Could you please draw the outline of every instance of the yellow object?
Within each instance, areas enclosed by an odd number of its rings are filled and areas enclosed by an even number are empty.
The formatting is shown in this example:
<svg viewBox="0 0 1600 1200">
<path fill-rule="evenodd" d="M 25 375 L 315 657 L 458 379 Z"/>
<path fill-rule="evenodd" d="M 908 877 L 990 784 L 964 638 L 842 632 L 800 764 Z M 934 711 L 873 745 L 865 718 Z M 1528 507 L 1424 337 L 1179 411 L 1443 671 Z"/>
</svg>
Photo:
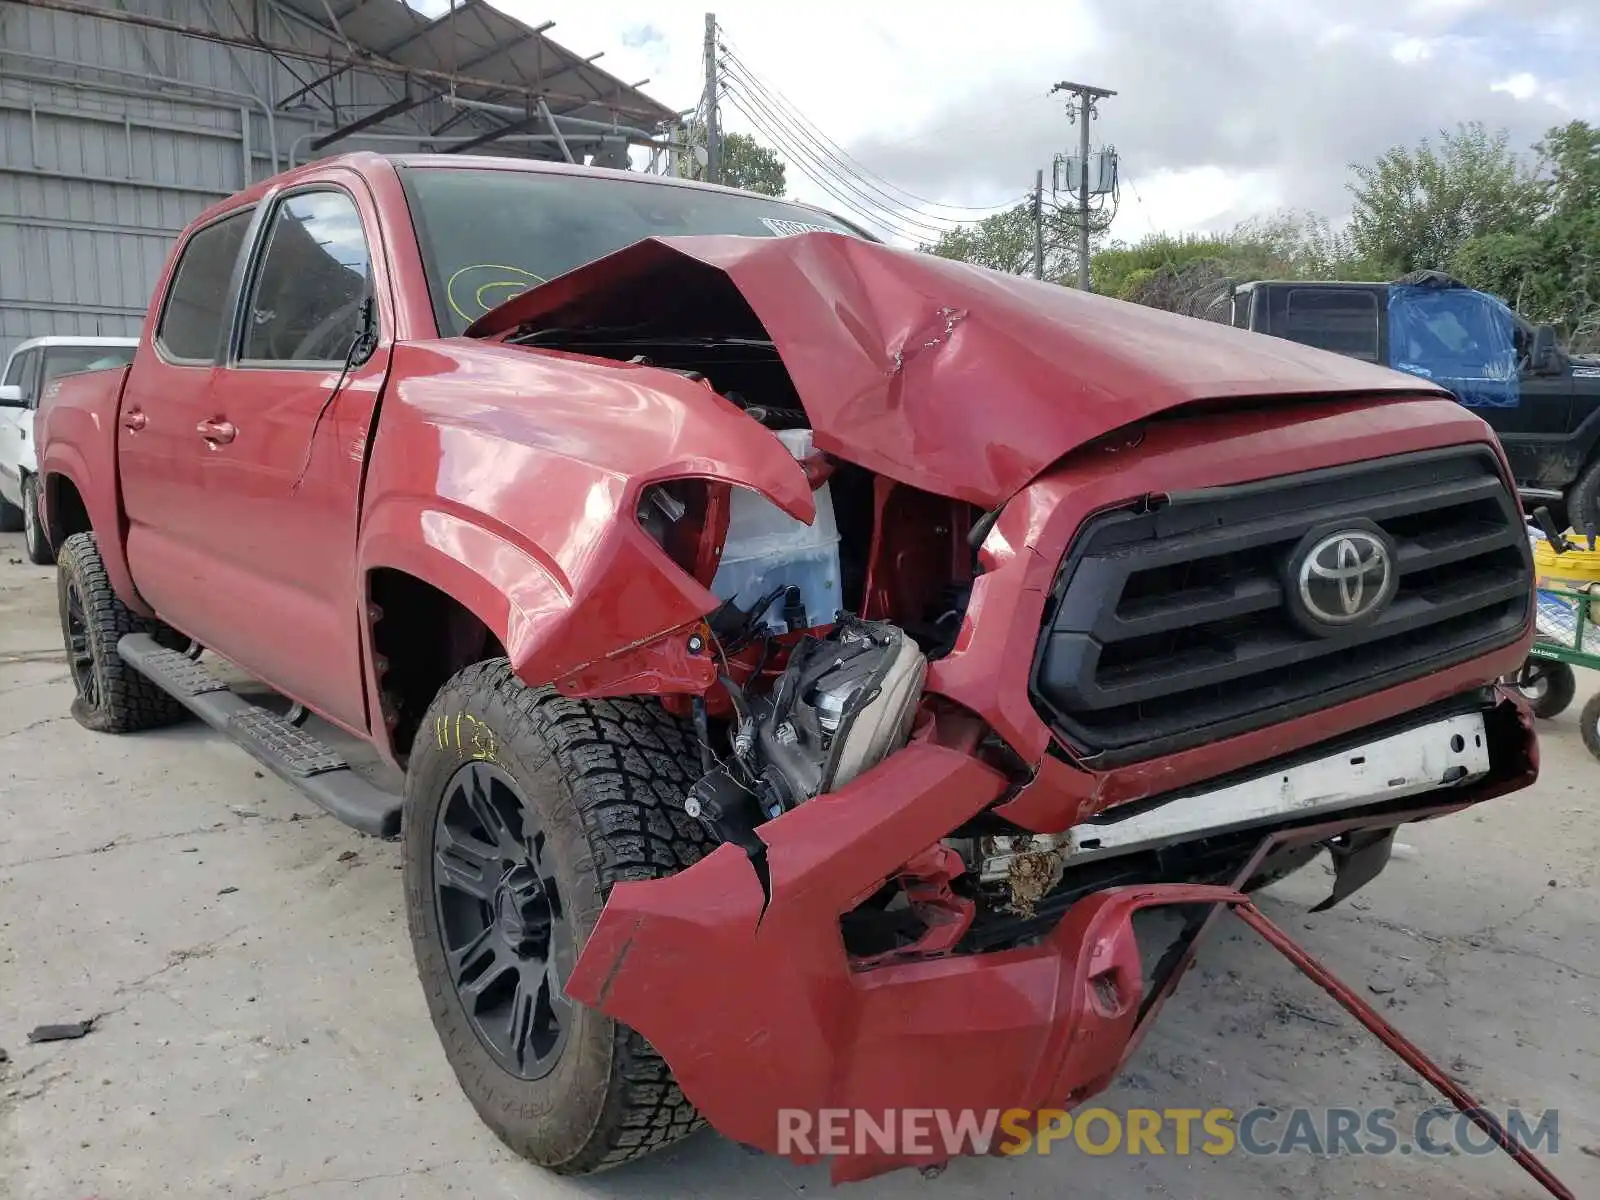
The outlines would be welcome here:
<svg viewBox="0 0 1600 1200">
<path fill-rule="evenodd" d="M 1537 588 L 1554 586 L 1579 591 L 1589 591 L 1592 585 L 1600 584 L 1600 549 L 1587 551 L 1587 535 L 1580 535 L 1569 529 L 1565 536 L 1577 546 L 1558 555 L 1546 540 L 1535 539 L 1533 552 Z"/>
</svg>

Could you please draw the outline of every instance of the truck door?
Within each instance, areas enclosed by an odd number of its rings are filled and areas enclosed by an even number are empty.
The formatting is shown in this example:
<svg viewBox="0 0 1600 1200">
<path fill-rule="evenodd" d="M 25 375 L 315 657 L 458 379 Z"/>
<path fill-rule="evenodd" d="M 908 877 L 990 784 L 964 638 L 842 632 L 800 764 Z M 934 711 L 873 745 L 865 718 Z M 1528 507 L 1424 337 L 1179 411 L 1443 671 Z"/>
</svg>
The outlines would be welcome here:
<svg viewBox="0 0 1600 1200">
<path fill-rule="evenodd" d="M 359 634 L 363 598 L 354 567 L 357 520 L 366 442 L 389 362 L 390 309 L 379 222 L 369 195 L 353 175 L 335 168 L 326 177 L 273 199 L 247 276 L 228 360 L 213 380 L 202 417 L 204 450 L 199 463 L 209 513 L 195 544 L 211 588 L 203 618 L 215 645 L 256 676 L 357 732 L 367 729 Z"/>
<path fill-rule="evenodd" d="M 152 337 L 142 340 L 122 394 L 117 435 L 119 480 L 128 528 L 126 543 L 130 574 L 141 595 L 162 618 L 187 634 L 222 649 L 223 643 L 209 640 L 214 635 L 209 578 L 199 549 L 210 525 L 220 518 L 203 493 L 202 462 L 208 448 L 197 427 L 207 416 L 211 388 L 227 338 L 229 301 L 243 268 L 242 253 L 255 214 L 252 207 L 229 213 L 191 233 L 171 272 Z"/>
<path fill-rule="evenodd" d="M 1519 347 L 1517 319 L 1508 307 L 1492 296 L 1460 286 L 1395 285 L 1390 300 L 1390 344 L 1395 368 L 1423 376 L 1452 391 L 1460 402 L 1485 419 L 1498 435 L 1517 480 L 1523 483 L 1546 481 L 1558 485 L 1567 437 L 1572 395 L 1570 381 L 1562 376 L 1540 375 L 1526 368 L 1526 346 Z"/>
</svg>

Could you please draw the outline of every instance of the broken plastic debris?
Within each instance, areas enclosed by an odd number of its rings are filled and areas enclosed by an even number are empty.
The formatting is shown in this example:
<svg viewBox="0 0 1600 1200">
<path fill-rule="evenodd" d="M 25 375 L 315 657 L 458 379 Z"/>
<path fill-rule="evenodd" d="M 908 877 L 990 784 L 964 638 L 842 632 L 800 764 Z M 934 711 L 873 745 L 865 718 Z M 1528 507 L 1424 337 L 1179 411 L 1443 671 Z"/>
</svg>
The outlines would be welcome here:
<svg viewBox="0 0 1600 1200">
<path fill-rule="evenodd" d="M 82 1038 L 93 1029 L 96 1019 L 92 1017 L 82 1021 L 62 1024 L 50 1024 L 38 1026 L 29 1033 L 28 1040 L 32 1043 L 41 1043 Z"/>
</svg>

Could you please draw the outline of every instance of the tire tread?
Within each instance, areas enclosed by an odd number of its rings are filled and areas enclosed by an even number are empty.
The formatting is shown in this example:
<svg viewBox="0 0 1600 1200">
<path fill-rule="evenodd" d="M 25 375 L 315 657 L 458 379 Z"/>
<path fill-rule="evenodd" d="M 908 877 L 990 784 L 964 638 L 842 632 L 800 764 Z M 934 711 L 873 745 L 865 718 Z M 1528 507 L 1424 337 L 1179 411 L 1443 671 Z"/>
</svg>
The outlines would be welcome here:
<svg viewBox="0 0 1600 1200">
<path fill-rule="evenodd" d="M 119 734 L 166 726 L 181 720 L 187 715 L 182 705 L 120 658 L 115 647 L 122 636 L 131 633 L 148 633 L 167 645 L 183 641 L 164 623 L 139 616 L 126 606 L 113 590 L 93 533 L 77 533 L 64 540 L 58 559 L 60 573 L 75 577 L 83 604 L 85 620 L 99 685 L 99 704 L 91 710 L 79 696 L 74 699 L 72 713 L 79 723 L 94 731 Z"/>
<path fill-rule="evenodd" d="M 564 697 L 549 688 L 529 688 L 516 678 L 507 660 L 499 657 L 464 668 L 441 691 L 422 726 L 427 731 L 436 713 L 470 709 L 504 712 L 517 728 L 497 730 L 497 735 L 514 739 L 526 766 L 535 769 L 551 761 L 568 785 L 590 860 L 572 867 L 593 872 L 603 898 L 617 882 L 663 878 L 694 864 L 715 846 L 701 824 L 684 814 L 680 802 L 698 768 L 690 728 L 654 701 L 634 699 L 581 700 Z M 667 1064 L 642 1035 L 619 1022 L 612 1022 L 611 1079 L 600 1118 L 582 1150 L 567 1161 L 547 1165 L 560 1174 L 578 1175 L 608 1169 L 664 1149 L 705 1124 L 674 1079 Z M 512 1148 L 526 1153 L 504 1129 L 496 1129 Z M 530 760 L 525 752 L 535 746 L 543 754 Z"/>
</svg>

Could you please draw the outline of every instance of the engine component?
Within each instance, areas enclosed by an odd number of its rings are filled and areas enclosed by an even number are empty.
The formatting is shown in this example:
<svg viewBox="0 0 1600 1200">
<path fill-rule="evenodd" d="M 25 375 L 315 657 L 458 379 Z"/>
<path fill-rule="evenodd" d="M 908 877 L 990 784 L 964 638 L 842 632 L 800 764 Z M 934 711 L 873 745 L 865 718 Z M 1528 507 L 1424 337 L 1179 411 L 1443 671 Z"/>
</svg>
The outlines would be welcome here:
<svg viewBox="0 0 1600 1200">
<path fill-rule="evenodd" d="M 1009 897 L 1006 909 L 1021 916 L 1031 916 L 1038 902 L 1062 880 L 1067 855 L 1072 851 L 1069 835 L 1032 835 L 1028 836 L 995 836 L 982 839 L 979 878 L 985 884 L 1002 883 Z"/>
<path fill-rule="evenodd" d="M 915 641 L 891 623 L 863 621 L 846 614 L 826 637 L 805 639 L 795 647 L 785 670 L 767 697 L 751 700 L 757 723 L 757 757 L 761 760 L 760 787 L 766 802 L 788 808 L 846 783 L 905 744 L 923 690 L 928 662 Z"/>
<path fill-rule="evenodd" d="M 724 768 L 716 768 L 704 775 L 692 785 L 684 803 L 685 813 L 701 821 L 711 833 L 721 841 L 737 845 L 752 854 L 764 849 L 754 830 L 764 819 L 756 797 Z"/>
<path fill-rule="evenodd" d="M 914 640 L 896 626 L 843 615 L 826 636 L 799 640 L 769 694 L 750 695 L 731 678 L 723 675 L 736 716 L 729 730 L 730 759 L 706 772 L 685 796 L 684 808 L 722 842 L 738 845 L 754 856 L 765 850 L 755 827 L 814 797 L 848 782 L 906 744 L 923 689 L 928 661 Z"/>
</svg>

